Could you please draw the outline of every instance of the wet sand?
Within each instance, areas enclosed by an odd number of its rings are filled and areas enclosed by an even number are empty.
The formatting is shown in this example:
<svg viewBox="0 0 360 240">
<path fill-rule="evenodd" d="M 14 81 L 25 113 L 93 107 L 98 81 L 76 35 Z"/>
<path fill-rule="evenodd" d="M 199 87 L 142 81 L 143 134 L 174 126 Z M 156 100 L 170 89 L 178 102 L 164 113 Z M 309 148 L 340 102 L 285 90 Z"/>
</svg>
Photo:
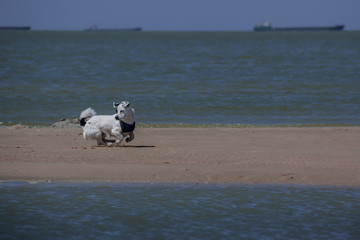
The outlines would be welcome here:
<svg viewBox="0 0 360 240">
<path fill-rule="evenodd" d="M 124 182 L 199 183 L 294 184 L 360 186 L 360 127 L 288 128 L 139 128 L 135 129 L 135 140 L 123 147 L 97 147 L 95 142 L 82 139 L 82 129 L 59 128 L 0 128 L 0 181 L 52 181 L 89 182 Z"/>
</svg>

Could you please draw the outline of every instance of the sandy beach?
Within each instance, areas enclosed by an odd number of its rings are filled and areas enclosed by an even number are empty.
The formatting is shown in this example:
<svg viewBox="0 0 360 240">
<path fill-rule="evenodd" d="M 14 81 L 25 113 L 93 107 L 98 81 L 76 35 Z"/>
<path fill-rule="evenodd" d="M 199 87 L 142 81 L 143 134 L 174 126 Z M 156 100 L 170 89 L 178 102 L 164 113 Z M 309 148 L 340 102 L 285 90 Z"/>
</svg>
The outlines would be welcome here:
<svg viewBox="0 0 360 240">
<path fill-rule="evenodd" d="M 123 147 L 97 147 L 94 142 L 82 139 L 82 129 L 60 128 L 0 128 L 0 181 L 41 181 L 112 182 L 213 183 L 245 183 L 330 185 L 360 186 L 360 127 L 354 127 L 268 128 L 136 128 L 135 133 L 135 140 Z"/>
</svg>

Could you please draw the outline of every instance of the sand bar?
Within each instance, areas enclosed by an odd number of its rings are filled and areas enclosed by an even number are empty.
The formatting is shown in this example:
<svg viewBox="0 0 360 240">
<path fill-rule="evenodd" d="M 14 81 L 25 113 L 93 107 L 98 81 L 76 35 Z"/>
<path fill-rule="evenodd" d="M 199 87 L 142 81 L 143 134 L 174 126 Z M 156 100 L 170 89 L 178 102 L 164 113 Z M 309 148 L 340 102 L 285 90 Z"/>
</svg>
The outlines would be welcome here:
<svg viewBox="0 0 360 240">
<path fill-rule="evenodd" d="M 94 142 L 82 139 L 82 129 L 24 128 L 0 128 L 0 181 L 44 181 L 97 182 L 142 182 L 183 183 L 244 183 L 295 184 L 360 186 L 360 127 L 286 128 L 139 128 L 135 130 L 136 139 L 123 147 L 97 147 Z"/>
</svg>

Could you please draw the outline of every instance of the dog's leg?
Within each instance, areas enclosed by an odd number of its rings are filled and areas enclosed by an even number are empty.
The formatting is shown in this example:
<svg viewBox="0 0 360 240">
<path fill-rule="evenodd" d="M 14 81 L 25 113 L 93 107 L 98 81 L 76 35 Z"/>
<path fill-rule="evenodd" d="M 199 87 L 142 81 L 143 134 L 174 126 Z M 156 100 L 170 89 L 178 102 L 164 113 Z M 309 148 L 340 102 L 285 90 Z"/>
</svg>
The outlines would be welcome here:
<svg viewBox="0 0 360 240">
<path fill-rule="evenodd" d="M 112 131 L 112 135 L 116 137 L 116 142 L 115 140 L 114 146 L 120 146 L 120 144 L 121 144 L 123 140 L 123 136 L 120 131 Z"/>
<path fill-rule="evenodd" d="M 103 134 L 101 130 L 91 125 L 87 125 L 89 124 L 85 125 L 83 135 L 84 139 L 92 140 L 96 140 L 98 146 L 102 146 L 106 145 L 103 140 Z"/>
<path fill-rule="evenodd" d="M 106 146 L 105 141 L 104 143 L 101 139 L 99 140 L 99 138 L 97 141 L 97 145 L 100 146 Z"/>
<path fill-rule="evenodd" d="M 100 146 L 106 146 L 106 144 L 104 140 L 104 133 L 103 133 L 99 130 L 98 134 L 96 136 L 97 145 Z"/>
<path fill-rule="evenodd" d="M 126 138 L 126 142 L 128 143 L 132 141 L 135 137 L 134 133 L 132 132 L 130 133 L 128 138 Z"/>
<path fill-rule="evenodd" d="M 105 140 L 106 134 L 104 133 L 102 133 L 102 142 L 106 143 L 106 138 Z"/>
<path fill-rule="evenodd" d="M 123 140 L 123 139 L 122 135 L 120 133 L 121 137 L 116 140 L 115 142 L 115 146 L 121 146 L 121 144 Z"/>
<path fill-rule="evenodd" d="M 98 147 L 99 146 L 106 146 L 106 143 L 105 143 L 103 138 L 102 135 L 100 136 L 96 139 Z"/>
</svg>

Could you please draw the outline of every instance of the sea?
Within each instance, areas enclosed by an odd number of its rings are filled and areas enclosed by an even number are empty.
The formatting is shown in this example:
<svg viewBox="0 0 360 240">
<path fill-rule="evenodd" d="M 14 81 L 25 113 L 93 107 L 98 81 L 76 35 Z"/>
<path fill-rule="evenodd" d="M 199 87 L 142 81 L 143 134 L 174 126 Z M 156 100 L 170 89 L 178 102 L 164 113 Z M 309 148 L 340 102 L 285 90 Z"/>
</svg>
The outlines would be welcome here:
<svg viewBox="0 0 360 240">
<path fill-rule="evenodd" d="M 82 110 L 91 107 L 99 114 L 114 114 L 112 102 L 130 101 L 136 113 L 137 125 L 145 127 L 206 127 L 349 126 L 360 126 L 360 31 L 326 32 L 98 32 L 67 31 L 0 31 L 0 126 L 20 124 L 32 127 L 46 127 L 61 119 L 78 118 Z M 0 182 L 0 239 L 223 239 L 360 239 L 360 188 L 340 186 L 210 184 L 90 183 Z"/>
<path fill-rule="evenodd" d="M 115 183 L 111 184 L 67 183 L 13 183 L 0 183 L 0 239 L 136 239 L 140 240 L 149 239 L 159 240 L 210 239 L 216 240 L 223 239 L 255 239 L 314 239 L 318 240 L 339 239 L 356 240 L 360 238 L 360 188 L 354 188 L 295 186 L 244 185 L 170 184 L 125 184 Z"/>
<path fill-rule="evenodd" d="M 55 31 L 29 31 L 19 32 L 1 31 L 0 36 L 0 121 L 3 125 L 20 124 L 40 126 L 48 126 L 62 118 L 78 118 L 82 110 L 91 107 L 99 114 L 114 114 L 112 102 L 130 101 L 136 112 L 136 122 L 144 124 L 180 124 L 185 125 L 218 124 L 239 126 L 308 125 L 360 125 L 360 31 L 325 32 L 109 32 Z"/>
</svg>

